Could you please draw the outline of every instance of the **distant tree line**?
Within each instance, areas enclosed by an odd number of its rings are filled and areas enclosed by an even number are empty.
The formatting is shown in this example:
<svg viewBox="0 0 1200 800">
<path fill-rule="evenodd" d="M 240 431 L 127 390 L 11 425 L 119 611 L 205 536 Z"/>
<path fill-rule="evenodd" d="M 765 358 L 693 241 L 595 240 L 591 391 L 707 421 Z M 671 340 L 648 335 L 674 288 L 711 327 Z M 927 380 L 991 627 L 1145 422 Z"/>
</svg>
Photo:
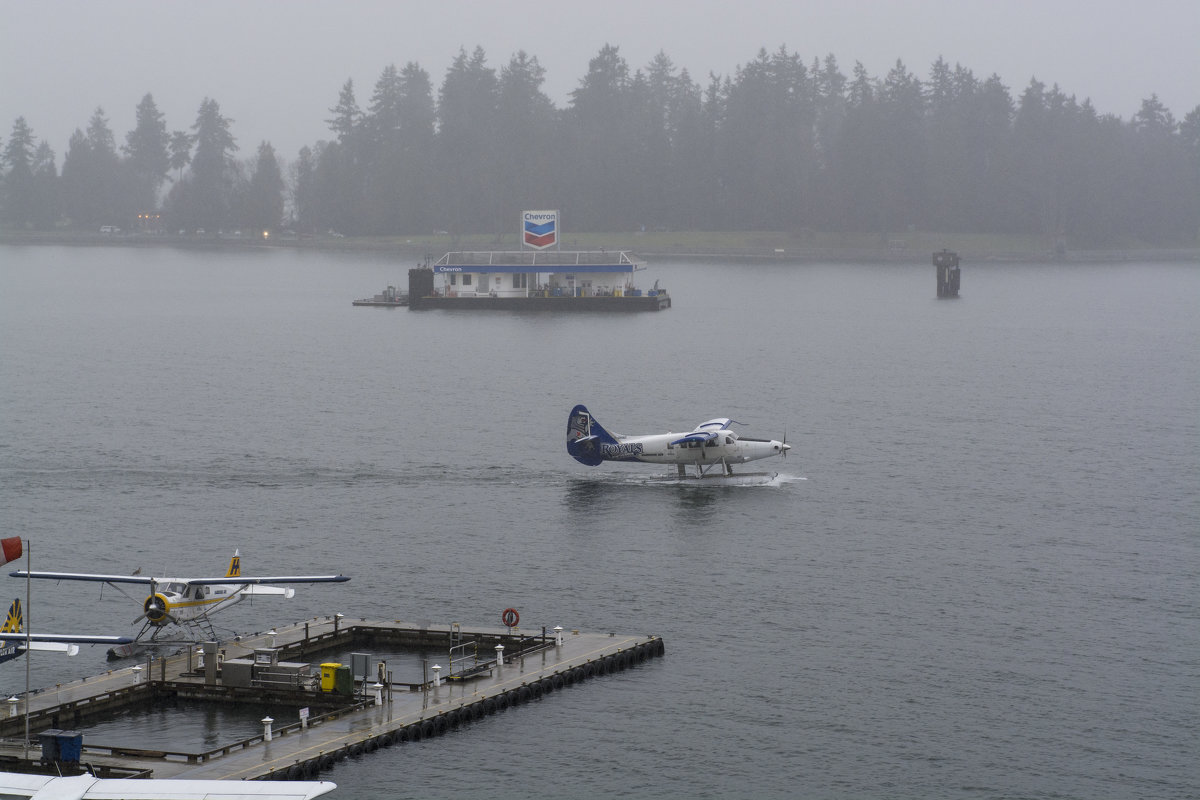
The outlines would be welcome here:
<svg viewBox="0 0 1200 800">
<path fill-rule="evenodd" d="M 667 229 L 898 232 L 909 230 L 1050 235 L 1079 243 L 1194 243 L 1200 230 L 1200 105 L 1179 122 L 1153 94 L 1128 122 L 1033 79 L 1016 99 L 996 75 L 980 81 L 969 69 L 938 59 L 922 81 L 899 62 L 881 79 L 857 64 L 847 78 L 832 55 L 807 64 L 784 48 L 760 54 L 729 77 L 711 76 L 703 87 L 661 53 L 643 69 L 632 70 L 613 45 L 595 55 L 565 108 L 557 109 L 542 90 L 545 73 L 536 58 L 520 51 L 498 70 L 488 66 L 484 50 L 459 51 L 436 93 L 429 74 L 416 63 L 385 67 L 363 108 L 349 79 L 329 112 L 330 140 L 303 147 L 285 177 L 272 146 L 264 141 L 253 159 L 240 163 L 229 123 L 214 100 L 205 99 L 190 130 L 169 133 L 150 94 L 138 105 L 136 126 L 118 151 L 101 109 L 71 138 L 60 175 L 47 143 L 37 142 L 24 118 L 18 118 L 3 149 L 2 218 L 10 226 L 33 228 L 132 223 L 140 212 L 161 212 L 168 227 L 333 230 L 352 235 L 512 232 L 521 208 L 559 208 L 569 230 Z"/>
</svg>

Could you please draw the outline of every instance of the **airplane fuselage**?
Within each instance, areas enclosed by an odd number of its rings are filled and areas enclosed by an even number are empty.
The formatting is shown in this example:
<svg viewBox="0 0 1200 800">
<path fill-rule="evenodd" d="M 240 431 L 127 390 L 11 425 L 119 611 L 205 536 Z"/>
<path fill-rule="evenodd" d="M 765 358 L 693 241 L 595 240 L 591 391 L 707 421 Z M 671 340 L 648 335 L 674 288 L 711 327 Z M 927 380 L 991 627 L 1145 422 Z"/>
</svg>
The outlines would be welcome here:
<svg viewBox="0 0 1200 800">
<path fill-rule="evenodd" d="M 618 436 L 615 444 L 597 442 L 599 454 L 604 460 L 617 461 L 636 461 L 661 464 L 704 465 L 717 463 L 738 464 L 782 454 L 783 443 L 779 441 L 741 438 L 728 432 L 724 432 L 716 438 L 708 441 L 678 441 L 683 434 L 675 433 L 635 436 Z"/>
</svg>

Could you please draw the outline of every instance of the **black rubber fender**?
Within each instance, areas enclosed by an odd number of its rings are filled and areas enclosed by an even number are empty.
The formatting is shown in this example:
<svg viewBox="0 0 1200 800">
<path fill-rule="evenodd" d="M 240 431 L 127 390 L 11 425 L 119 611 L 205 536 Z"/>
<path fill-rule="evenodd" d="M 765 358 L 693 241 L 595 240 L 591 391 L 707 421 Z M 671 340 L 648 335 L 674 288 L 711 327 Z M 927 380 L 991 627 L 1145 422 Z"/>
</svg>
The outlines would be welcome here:
<svg viewBox="0 0 1200 800">
<path fill-rule="evenodd" d="M 533 691 L 528 685 L 518 688 L 516 696 L 521 703 L 527 703 L 533 698 Z"/>
<path fill-rule="evenodd" d="M 655 641 L 654 652 L 655 656 L 660 657 L 665 655 L 665 645 L 662 639 L 658 639 Z"/>
<path fill-rule="evenodd" d="M 411 726 L 407 726 L 396 731 L 396 741 L 399 743 L 407 743 L 411 738 Z"/>
<path fill-rule="evenodd" d="M 421 723 L 421 733 L 424 738 L 432 738 L 436 733 L 435 723 L 430 719 L 427 719 Z"/>
<path fill-rule="evenodd" d="M 350 745 L 350 756 L 356 758 L 361 756 L 365 750 L 365 745 L 361 742 L 357 742 Z"/>
<path fill-rule="evenodd" d="M 334 757 L 330 754 L 324 754 L 319 757 L 319 771 L 328 771 L 332 769 L 335 763 Z"/>
<path fill-rule="evenodd" d="M 648 657 L 647 651 L 648 647 L 648 643 L 637 645 L 632 652 L 634 659 L 637 663 L 643 663 Z"/>
<path fill-rule="evenodd" d="M 562 674 L 556 674 L 551 677 L 552 689 L 555 690 L 560 690 L 564 688 L 566 684 L 566 680 Z"/>
<path fill-rule="evenodd" d="M 584 676 L 587 678 L 591 678 L 596 676 L 598 667 L 594 662 L 588 662 L 584 667 Z"/>
<path fill-rule="evenodd" d="M 379 747 L 379 737 L 373 737 L 364 741 L 364 752 L 369 753 L 375 752 Z"/>
<path fill-rule="evenodd" d="M 424 731 L 422 723 L 418 722 L 411 725 L 406 728 L 409 732 L 409 740 L 413 742 L 420 742 L 424 737 Z"/>
<path fill-rule="evenodd" d="M 485 702 L 476 702 L 470 706 L 471 717 L 474 722 L 482 719 L 488 713 Z"/>
<path fill-rule="evenodd" d="M 585 677 L 589 677 L 584 667 L 575 667 L 570 671 L 574 678 L 574 682 L 577 683 L 581 682 Z"/>
<path fill-rule="evenodd" d="M 301 766 L 303 774 L 305 780 L 315 780 L 319 774 L 320 771 L 319 760 L 315 758 L 303 762 Z"/>
<path fill-rule="evenodd" d="M 304 771 L 300 764 L 296 763 L 289 767 L 286 772 L 286 780 L 293 781 L 304 780 Z"/>
<path fill-rule="evenodd" d="M 483 702 L 483 707 L 486 714 L 494 714 L 498 709 L 498 700 L 494 697 L 488 697 Z"/>
<path fill-rule="evenodd" d="M 529 688 L 532 698 L 536 699 L 542 697 L 546 690 L 543 680 L 539 680 L 530 684 Z"/>
<path fill-rule="evenodd" d="M 502 711 L 507 709 L 512 703 L 512 699 L 508 692 L 504 692 L 496 698 L 498 710 Z"/>
<path fill-rule="evenodd" d="M 434 735 L 439 736 L 444 735 L 449 726 L 447 721 L 443 715 L 432 719 Z"/>
</svg>

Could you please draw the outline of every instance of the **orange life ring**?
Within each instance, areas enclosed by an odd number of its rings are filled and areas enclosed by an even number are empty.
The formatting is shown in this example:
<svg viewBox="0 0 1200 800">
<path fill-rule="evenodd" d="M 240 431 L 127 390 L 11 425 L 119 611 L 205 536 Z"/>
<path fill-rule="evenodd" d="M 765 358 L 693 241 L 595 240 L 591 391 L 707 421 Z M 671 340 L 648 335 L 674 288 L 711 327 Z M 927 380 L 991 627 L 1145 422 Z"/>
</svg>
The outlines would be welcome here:
<svg viewBox="0 0 1200 800">
<path fill-rule="evenodd" d="M 519 621 L 519 614 L 515 608 L 506 608 L 502 614 L 502 621 L 506 627 L 516 627 Z"/>
</svg>

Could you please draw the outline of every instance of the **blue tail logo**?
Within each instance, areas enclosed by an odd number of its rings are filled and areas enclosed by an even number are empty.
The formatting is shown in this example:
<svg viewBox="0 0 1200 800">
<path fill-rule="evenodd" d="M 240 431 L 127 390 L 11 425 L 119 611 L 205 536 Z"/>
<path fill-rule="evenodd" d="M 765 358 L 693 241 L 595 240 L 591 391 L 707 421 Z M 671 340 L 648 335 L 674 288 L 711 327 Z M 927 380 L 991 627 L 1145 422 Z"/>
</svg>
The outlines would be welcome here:
<svg viewBox="0 0 1200 800">
<path fill-rule="evenodd" d="M 591 414 L 583 404 L 575 406 L 571 411 L 568 419 L 567 438 L 567 452 L 581 463 L 590 466 L 597 466 L 605 460 L 602 454 L 604 445 L 617 445 L 617 440 L 598 423 L 594 421 Z"/>
</svg>

